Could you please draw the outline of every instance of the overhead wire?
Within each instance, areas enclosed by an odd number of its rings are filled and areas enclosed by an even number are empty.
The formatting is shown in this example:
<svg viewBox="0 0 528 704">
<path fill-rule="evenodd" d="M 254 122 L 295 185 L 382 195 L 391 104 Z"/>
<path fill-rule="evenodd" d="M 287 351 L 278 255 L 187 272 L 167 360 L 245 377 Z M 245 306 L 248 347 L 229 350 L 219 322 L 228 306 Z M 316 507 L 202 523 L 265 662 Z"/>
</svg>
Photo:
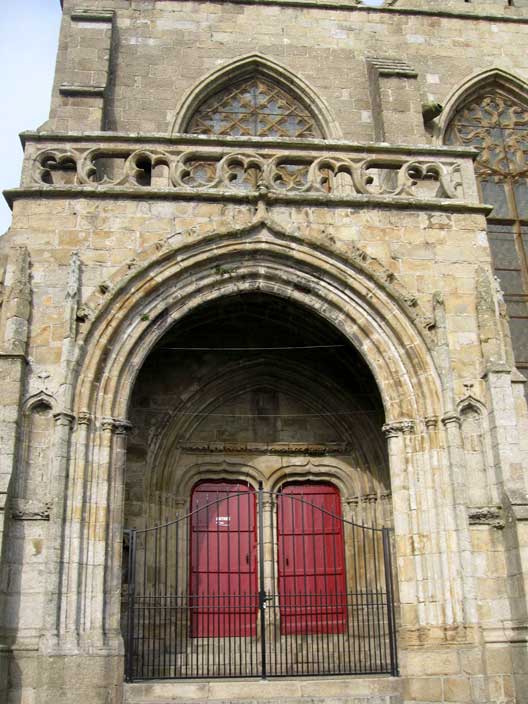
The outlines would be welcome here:
<svg viewBox="0 0 528 704">
<path fill-rule="evenodd" d="M 278 351 L 299 350 L 328 349 L 343 348 L 347 346 L 343 344 L 334 344 L 332 345 L 316 345 L 294 346 L 281 346 L 259 347 L 171 347 L 161 347 L 157 349 L 168 351 Z"/>
</svg>

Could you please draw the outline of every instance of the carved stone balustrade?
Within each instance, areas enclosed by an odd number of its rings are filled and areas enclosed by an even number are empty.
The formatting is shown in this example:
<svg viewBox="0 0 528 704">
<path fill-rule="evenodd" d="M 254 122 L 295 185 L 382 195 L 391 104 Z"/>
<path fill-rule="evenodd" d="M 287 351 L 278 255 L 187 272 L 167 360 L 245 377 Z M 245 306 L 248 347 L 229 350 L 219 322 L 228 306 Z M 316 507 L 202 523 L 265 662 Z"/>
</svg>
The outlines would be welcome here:
<svg viewBox="0 0 528 704">
<path fill-rule="evenodd" d="M 396 207 L 445 207 L 451 210 L 479 207 L 473 165 L 474 151 L 466 148 L 426 147 L 403 147 L 380 144 L 361 145 L 320 140 L 269 140 L 258 138 L 223 138 L 186 135 L 145 137 L 107 133 L 88 135 L 47 135 L 43 133 L 24 133 L 22 137 L 26 150 L 21 188 L 5 192 L 9 202 L 18 197 L 82 195 L 94 197 L 112 196 L 256 201 L 262 198 L 281 202 L 361 203 L 372 201 Z"/>
</svg>

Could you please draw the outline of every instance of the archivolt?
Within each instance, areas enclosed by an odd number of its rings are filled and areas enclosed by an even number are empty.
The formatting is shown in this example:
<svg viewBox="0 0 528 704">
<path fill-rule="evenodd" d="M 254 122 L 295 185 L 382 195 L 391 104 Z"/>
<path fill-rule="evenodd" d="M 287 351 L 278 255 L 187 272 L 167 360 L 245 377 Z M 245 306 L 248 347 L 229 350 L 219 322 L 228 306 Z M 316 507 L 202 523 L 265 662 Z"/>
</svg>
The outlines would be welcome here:
<svg viewBox="0 0 528 704">
<path fill-rule="evenodd" d="M 280 229 L 273 223 L 260 220 L 247 227 L 205 237 L 172 249 L 167 246 L 155 259 L 123 281 L 105 300 L 85 334 L 71 378 L 73 392 L 72 405 L 75 412 L 86 411 L 98 417 L 126 417 L 130 393 L 137 373 L 148 353 L 164 333 L 178 320 L 196 307 L 222 296 L 258 291 L 288 298 L 321 316 L 337 327 L 361 353 L 374 374 L 383 400 L 387 422 L 409 417 L 418 418 L 440 413 L 440 383 L 422 331 L 410 319 L 403 302 L 392 297 L 387 289 L 358 262 Z"/>
</svg>

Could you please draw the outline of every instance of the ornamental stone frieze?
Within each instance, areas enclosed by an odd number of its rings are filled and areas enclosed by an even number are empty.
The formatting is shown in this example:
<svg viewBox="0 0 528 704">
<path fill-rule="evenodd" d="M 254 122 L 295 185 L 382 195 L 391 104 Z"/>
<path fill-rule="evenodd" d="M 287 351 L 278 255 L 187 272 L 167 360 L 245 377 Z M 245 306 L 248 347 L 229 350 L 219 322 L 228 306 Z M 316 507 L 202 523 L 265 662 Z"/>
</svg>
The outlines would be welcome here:
<svg viewBox="0 0 528 704">
<path fill-rule="evenodd" d="M 329 197 L 339 203 L 370 201 L 405 206 L 418 201 L 422 207 L 441 207 L 448 202 L 450 209 L 483 209 L 478 203 L 470 150 L 422 147 L 412 149 L 383 144 L 367 145 L 319 140 L 284 139 L 272 146 L 261 138 L 240 138 L 211 136 L 193 136 L 166 138 L 159 136 L 146 137 L 141 143 L 128 135 L 96 136 L 68 135 L 56 136 L 27 133 L 24 137 L 31 156 L 20 188 L 9 191 L 7 196 L 10 201 L 37 193 L 45 197 L 81 194 L 88 196 L 115 195 L 130 197 L 211 198 L 253 202 L 264 197 L 271 201 L 328 201 Z"/>
</svg>

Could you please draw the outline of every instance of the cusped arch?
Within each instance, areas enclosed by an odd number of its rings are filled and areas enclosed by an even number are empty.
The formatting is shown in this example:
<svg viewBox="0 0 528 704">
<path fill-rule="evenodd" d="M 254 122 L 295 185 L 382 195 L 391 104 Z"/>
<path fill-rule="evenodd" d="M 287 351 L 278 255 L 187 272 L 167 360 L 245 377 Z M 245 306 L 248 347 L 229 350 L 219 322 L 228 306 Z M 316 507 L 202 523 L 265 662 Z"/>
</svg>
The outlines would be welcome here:
<svg viewBox="0 0 528 704">
<path fill-rule="evenodd" d="M 237 59 L 224 66 L 214 70 L 205 76 L 186 93 L 177 108 L 175 118 L 171 128 L 171 135 L 185 133 L 188 124 L 199 106 L 218 92 L 232 84 L 254 76 L 260 76 L 277 85 L 295 98 L 313 117 L 324 139 L 342 139 L 343 135 L 334 116 L 326 103 L 307 82 L 281 64 L 259 53 L 253 53 Z"/>
<path fill-rule="evenodd" d="M 342 499 L 346 498 L 362 491 L 357 481 L 357 477 L 351 474 L 345 464 L 335 461 L 329 458 L 322 458 L 320 462 L 315 462 L 311 459 L 307 460 L 305 465 L 299 465 L 298 463 L 284 464 L 274 470 L 268 479 L 268 490 L 278 493 L 282 487 L 292 482 L 301 481 L 325 482 L 330 483 L 338 488 Z"/>
<path fill-rule="evenodd" d="M 200 462 L 196 462 L 186 468 L 185 474 L 180 478 L 180 482 L 178 486 L 179 497 L 183 500 L 190 500 L 191 495 L 194 488 L 199 482 L 211 480 L 217 481 L 240 482 L 246 483 L 256 490 L 265 478 L 258 468 L 251 464 L 246 462 L 242 463 L 236 460 L 222 459 L 212 460 L 207 458 Z"/>
<path fill-rule="evenodd" d="M 22 408 L 24 415 L 29 415 L 36 407 L 44 407 L 48 408 L 50 412 L 54 412 L 56 405 L 54 397 L 45 391 L 42 390 L 26 398 L 23 403 Z"/>
<path fill-rule="evenodd" d="M 210 235 L 172 247 L 168 243 L 156 258 L 104 294 L 100 293 L 99 310 L 83 335 L 84 341 L 71 373 L 74 412 L 87 412 L 97 417 L 126 417 L 131 390 L 137 373 L 147 355 L 164 333 L 185 315 L 198 306 L 222 297 L 256 291 L 290 299 L 325 319 L 339 329 L 364 358 L 375 378 L 383 401 L 387 421 L 408 417 L 421 418 L 441 412 L 440 382 L 426 338 L 427 331 L 419 328 L 409 313 L 415 311 L 416 303 L 391 294 L 390 286 L 377 275 L 369 272 L 369 259 L 354 258 L 266 222 L 258 221 L 248 227 Z"/>
<path fill-rule="evenodd" d="M 446 102 L 438 123 L 436 138 L 440 144 L 444 144 L 452 120 L 458 110 L 472 99 L 481 96 L 488 89 L 497 90 L 519 102 L 528 106 L 528 83 L 518 76 L 500 67 L 491 67 L 466 77 L 452 92 Z"/>
</svg>

